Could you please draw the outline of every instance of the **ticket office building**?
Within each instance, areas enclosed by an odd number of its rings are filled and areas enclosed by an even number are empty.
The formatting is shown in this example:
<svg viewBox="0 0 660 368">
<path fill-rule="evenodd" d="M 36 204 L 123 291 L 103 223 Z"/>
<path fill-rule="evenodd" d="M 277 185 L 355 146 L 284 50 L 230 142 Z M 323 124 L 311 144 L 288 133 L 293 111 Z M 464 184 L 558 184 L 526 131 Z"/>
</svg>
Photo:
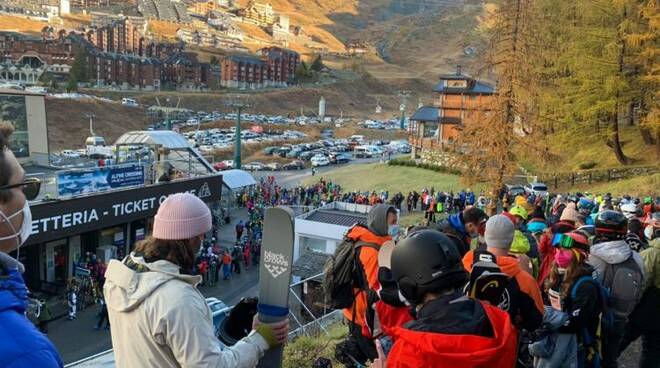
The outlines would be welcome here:
<svg viewBox="0 0 660 368">
<path fill-rule="evenodd" d="M 160 204 L 167 196 L 175 193 L 188 192 L 197 196 L 210 206 L 219 203 L 221 196 L 222 178 L 219 174 L 197 178 L 158 184 L 137 188 L 98 193 L 94 195 L 76 197 L 64 200 L 46 201 L 30 204 L 33 215 L 32 234 L 20 250 L 19 259 L 25 266 L 24 278 L 30 290 L 59 294 L 64 291 L 68 280 L 76 274 L 76 265 L 89 255 L 95 254 L 100 262 L 106 262 L 112 258 L 121 258 L 132 250 L 136 242 L 145 238 L 151 231 L 154 216 Z"/>
</svg>

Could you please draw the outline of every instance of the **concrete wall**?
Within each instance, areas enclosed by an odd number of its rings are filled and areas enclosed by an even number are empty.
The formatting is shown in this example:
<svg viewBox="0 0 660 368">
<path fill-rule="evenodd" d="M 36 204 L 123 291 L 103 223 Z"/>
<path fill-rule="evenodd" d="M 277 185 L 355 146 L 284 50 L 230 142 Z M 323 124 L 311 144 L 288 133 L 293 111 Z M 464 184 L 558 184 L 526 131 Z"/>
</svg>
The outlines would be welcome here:
<svg viewBox="0 0 660 368">
<path fill-rule="evenodd" d="M 30 157 L 22 159 L 21 161 L 29 161 L 37 163 L 41 165 L 49 165 L 49 153 L 45 101 L 43 96 L 36 96 L 26 95 L 26 108 L 28 123 L 29 145 Z"/>
</svg>

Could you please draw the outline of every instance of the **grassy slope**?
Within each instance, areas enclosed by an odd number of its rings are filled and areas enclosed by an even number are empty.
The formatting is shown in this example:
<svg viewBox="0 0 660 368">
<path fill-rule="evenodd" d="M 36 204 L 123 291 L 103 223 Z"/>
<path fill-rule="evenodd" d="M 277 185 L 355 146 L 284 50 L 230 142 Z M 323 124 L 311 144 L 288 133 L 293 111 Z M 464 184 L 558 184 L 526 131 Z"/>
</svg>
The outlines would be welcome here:
<svg viewBox="0 0 660 368">
<path fill-rule="evenodd" d="M 437 190 L 450 191 L 457 191 L 464 187 L 459 182 L 459 177 L 455 175 L 438 173 L 433 171 L 412 167 L 392 166 L 376 163 L 364 165 L 350 165 L 326 172 L 316 177 L 307 179 L 306 183 L 314 182 L 320 177 L 327 178 L 341 185 L 345 190 L 356 191 L 375 191 L 388 190 L 391 194 L 399 192 L 406 193 L 415 190 L 420 191 L 425 187 L 429 188 L 433 187 Z"/>
<path fill-rule="evenodd" d="M 593 185 L 583 184 L 577 185 L 570 191 L 588 191 L 594 193 L 604 193 L 609 192 L 615 195 L 622 195 L 626 194 L 643 196 L 648 195 L 656 196 L 660 187 L 660 172 L 652 175 L 616 181 L 615 182 L 592 184 Z"/>
<path fill-rule="evenodd" d="M 588 162 L 592 162 L 596 163 L 595 169 L 619 167 L 620 165 L 611 149 L 601 142 L 596 142 L 587 134 L 576 134 L 572 132 L 558 133 L 551 138 L 551 147 L 554 153 L 558 155 L 559 160 L 550 167 L 545 169 L 539 168 L 542 171 L 569 171 L 579 169 L 580 164 Z M 623 150 L 626 155 L 633 160 L 634 165 L 651 165 L 657 162 L 654 153 L 654 147 L 648 146 L 643 143 L 637 126 L 631 127 L 620 124 L 621 141 L 623 144 Z"/>
</svg>

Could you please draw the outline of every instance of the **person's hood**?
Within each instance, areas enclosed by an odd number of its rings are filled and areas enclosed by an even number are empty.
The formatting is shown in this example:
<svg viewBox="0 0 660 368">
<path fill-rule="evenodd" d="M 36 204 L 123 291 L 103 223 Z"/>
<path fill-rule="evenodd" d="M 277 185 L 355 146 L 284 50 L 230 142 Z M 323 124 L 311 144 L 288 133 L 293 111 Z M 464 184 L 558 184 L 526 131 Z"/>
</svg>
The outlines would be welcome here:
<svg viewBox="0 0 660 368">
<path fill-rule="evenodd" d="M 459 212 L 460 213 L 453 214 L 448 217 L 447 220 L 451 227 L 453 228 L 462 235 L 467 237 L 468 235 L 464 225 L 463 222 L 461 213 Z"/>
<path fill-rule="evenodd" d="M 387 235 L 383 236 L 379 236 L 375 234 L 369 229 L 363 226 L 355 226 L 350 229 L 347 235 L 348 238 L 354 241 L 360 241 L 380 245 L 390 240 L 392 240 L 391 236 Z"/>
<path fill-rule="evenodd" d="M 633 252 L 627 243 L 623 240 L 614 240 L 595 244 L 590 247 L 590 254 L 600 259 L 609 264 L 617 264 L 626 261 L 630 257 Z"/>
<path fill-rule="evenodd" d="M 432 359 L 425 355 L 423 360 L 427 363 L 430 361 L 441 362 L 443 367 L 490 367 L 503 366 L 497 363 L 502 359 L 513 359 L 513 357 L 502 356 L 504 352 L 513 352 L 517 343 L 517 333 L 511 325 L 510 320 L 507 314 L 498 310 L 494 307 L 486 306 L 491 310 L 488 315 L 494 335 L 493 337 L 489 337 L 465 334 L 454 335 L 414 331 L 401 327 L 393 328 L 392 333 L 395 342 L 404 341 L 408 347 L 407 352 L 422 352 L 426 354 L 432 354 Z M 414 355 L 410 360 L 415 361 Z"/>
<path fill-rule="evenodd" d="M 145 266 L 149 269 L 142 272 L 133 269 L 118 260 L 111 260 L 105 274 L 106 280 L 104 288 L 104 293 L 108 307 L 118 312 L 129 312 L 137 307 L 156 290 L 169 281 L 177 279 L 187 283 L 195 288 L 201 281 L 201 276 L 193 276 L 181 274 L 178 266 L 168 261 L 162 260 L 150 263 L 148 263 L 141 257 L 136 257 L 133 253 L 129 257 L 135 263 L 141 266 Z"/>
<path fill-rule="evenodd" d="M 387 212 L 395 207 L 391 206 L 382 204 L 378 204 L 373 207 L 368 214 L 367 219 L 367 225 L 368 229 L 376 235 L 381 236 L 388 236 L 388 231 Z"/>
<path fill-rule="evenodd" d="M 496 256 L 496 263 L 500 268 L 501 272 L 505 273 L 511 278 L 515 277 L 518 273 L 522 272 L 517 258 L 510 256 Z M 472 250 L 465 254 L 462 262 L 465 268 L 468 272 L 472 272 L 472 266 L 474 262 L 474 252 Z"/>
<path fill-rule="evenodd" d="M 7 254 L 3 252 L 0 252 L 0 268 L 9 269 L 7 270 L 12 270 L 16 269 L 21 274 L 25 272 L 25 269 L 23 264 L 14 258 Z"/>
<path fill-rule="evenodd" d="M 660 238 L 656 238 L 654 239 L 649 241 L 649 246 L 655 248 L 660 249 Z"/>
</svg>

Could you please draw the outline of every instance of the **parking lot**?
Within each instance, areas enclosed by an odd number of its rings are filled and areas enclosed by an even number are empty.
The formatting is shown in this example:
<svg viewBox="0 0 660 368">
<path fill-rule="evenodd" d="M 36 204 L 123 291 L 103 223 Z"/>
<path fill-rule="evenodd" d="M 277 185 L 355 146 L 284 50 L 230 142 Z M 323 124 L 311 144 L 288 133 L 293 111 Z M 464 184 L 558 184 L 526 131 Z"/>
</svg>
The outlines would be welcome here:
<svg viewBox="0 0 660 368">
<path fill-rule="evenodd" d="M 323 139 L 313 142 L 290 144 L 283 142 L 264 148 L 262 152 L 265 157 L 276 159 L 279 162 L 264 162 L 254 161 L 243 164 L 242 169 L 252 171 L 265 171 L 302 170 L 309 167 L 318 168 L 332 165 L 345 164 L 361 159 L 389 159 L 396 155 L 410 153 L 411 147 L 406 141 L 401 140 L 395 141 L 369 140 L 362 136 L 354 136 L 349 138 L 333 139 L 334 138 Z M 234 160 L 226 160 L 214 164 L 217 170 L 224 170 L 234 168 Z"/>
</svg>

